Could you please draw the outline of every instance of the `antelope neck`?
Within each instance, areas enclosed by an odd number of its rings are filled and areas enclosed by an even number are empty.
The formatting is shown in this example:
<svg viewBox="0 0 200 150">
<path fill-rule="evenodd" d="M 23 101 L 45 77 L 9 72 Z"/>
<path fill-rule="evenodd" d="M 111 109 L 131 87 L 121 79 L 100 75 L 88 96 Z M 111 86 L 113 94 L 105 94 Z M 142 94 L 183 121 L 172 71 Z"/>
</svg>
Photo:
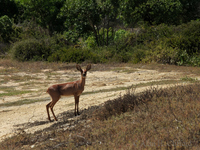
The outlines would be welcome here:
<svg viewBox="0 0 200 150">
<path fill-rule="evenodd" d="M 81 81 L 81 86 L 84 87 L 85 83 L 85 78 L 87 77 L 83 77 L 82 75 L 81 79 L 80 83 Z"/>
</svg>

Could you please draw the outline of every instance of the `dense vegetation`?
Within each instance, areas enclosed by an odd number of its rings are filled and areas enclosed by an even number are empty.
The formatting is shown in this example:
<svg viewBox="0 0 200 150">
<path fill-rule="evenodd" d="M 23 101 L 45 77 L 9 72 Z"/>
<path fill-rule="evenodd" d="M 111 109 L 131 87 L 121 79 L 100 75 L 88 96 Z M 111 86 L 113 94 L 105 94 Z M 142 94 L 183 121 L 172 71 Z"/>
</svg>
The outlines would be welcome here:
<svg viewBox="0 0 200 150">
<path fill-rule="evenodd" d="M 130 62 L 134 63 L 143 62 L 155 62 L 182 65 L 188 64 L 192 65 L 199 66 L 200 24 L 200 12 L 199 8 L 200 4 L 198 0 L 163 0 L 159 1 L 155 0 L 125 0 L 121 1 L 117 0 L 90 0 L 86 1 L 82 0 L 42 0 L 38 1 L 30 0 L 0 0 L 0 48 L 2 57 L 10 57 L 22 61 L 34 60 L 72 62 L 78 62 L 89 61 L 95 63 L 101 63 L 113 61 L 116 62 Z"/>
</svg>

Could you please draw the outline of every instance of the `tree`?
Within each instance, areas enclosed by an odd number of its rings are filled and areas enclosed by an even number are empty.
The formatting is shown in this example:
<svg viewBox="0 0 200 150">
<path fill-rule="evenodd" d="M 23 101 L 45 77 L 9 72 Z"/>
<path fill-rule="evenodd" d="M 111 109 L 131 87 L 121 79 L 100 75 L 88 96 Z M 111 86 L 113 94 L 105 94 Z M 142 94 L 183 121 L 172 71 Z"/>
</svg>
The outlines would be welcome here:
<svg viewBox="0 0 200 150">
<path fill-rule="evenodd" d="M 32 20 L 33 20 L 38 23 L 38 24 L 44 28 L 48 29 L 51 35 L 54 31 L 58 32 L 62 32 L 64 30 L 63 26 L 64 20 L 61 19 L 63 18 L 58 18 L 58 14 L 59 14 L 65 0 L 36 0 L 38 1 L 32 0 L 24 0 L 23 3 L 25 10 L 23 15 L 25 19 Z"/>
<path fill-rule="evenodd" d="M 0 40 L 2 40 L 4 42 L 9 42 L 10 38 L 10 34 L 11 35 L 13 31 L 12 26 L 13 24 L 10 18 L 6 15 L 2 16 L 0 18 Z"/>
<path fill-rule="evenodd" d="M 127 24 L 134 24 L 140 21 L 148 22 L 150 25 L 155 24 L 159 24 L 163 23 L 170 24 L 178 24 L 180 23 L 180 19 L 179 19 L 182 9 L 182 5 L 180 1 L 178 0 L 133 0 L 124 0 L 122 3 L 121 12 L 122 10 L 122 17 Z"/>
<path fill-rule="evenodd" d="M 65 18 L 65 21 L 64 26 L 65 24 L 66 31 L 70 32 L 72 36 L 73 35 L 76 36 L 76 39 L 81 36 L 88 35 L 92 32 L 97 35 L 96 28 L 98 25 L 100 21 L 100 10 L 95 0 L 86 0 L 88 1 L 82 0 L 68 0 L 64 5 L 61 12 L 60 16 Z M 99 45 L 98 40 L 96 35 L 96 39 L 96 40 Z"/>
<path fill-rule="evenodd" d="M 67 0 L 62 10 L 61 16 L 62 16 L 66 17 L 65 26 L 69 32 L 72 31 L 72 33 L 77 35 L 78 37 L 81 36 L 93 34 L 95 38 L 96 42 L 98 46 L 107 45 L 108 45 L 109 37 L 108 32 L 109 34 L 111 28 L 114 24 L 110 23 L 115 21 L 118 15 L 119 0 L 98 0 L 100 1 L 94 0 L 86 0 L 88 1 L 82 0 Z M 101 30 L 102 32 L 99 31 Z"/>
<path fill-rule="evenodd" d="M 119 0 L 101 0 L 99 3 L 100 8 L 102 12 L 101 17 L 100 15 L 101 19 L 101 22 L 100 27 L 102 27 L 102 38 L 101 42 L 102 40 L 102 45 L 107 45 L 108 47 L 109 42 L 109 38 L 113 39 L 114 37 L 114 28 L 117 23 L 117 18 L 119 14 L 119 8 L 120 4 Z M 113 33 L 111 34 L 113 35 L 109 36 L 109 32 Z"/>
<path fill-rule="evenodd" d="M 180 0 L 180 1 L 182 5 L 182 10 L 180 16 L 180 17 L 182 21 L 183 22 L 185 23 L 191 21 L 191 20 L 195 20 L 200 18 L 200 1 L 198 0 Z"/>
<path fill-rule="evenodd" d="M 6 15 L 10 18 L 14 18 L 15 20 L 15 22 L 19 13 L 18 7 L 14 0 L 0 0 L 0 17 Z"/>
</svg>

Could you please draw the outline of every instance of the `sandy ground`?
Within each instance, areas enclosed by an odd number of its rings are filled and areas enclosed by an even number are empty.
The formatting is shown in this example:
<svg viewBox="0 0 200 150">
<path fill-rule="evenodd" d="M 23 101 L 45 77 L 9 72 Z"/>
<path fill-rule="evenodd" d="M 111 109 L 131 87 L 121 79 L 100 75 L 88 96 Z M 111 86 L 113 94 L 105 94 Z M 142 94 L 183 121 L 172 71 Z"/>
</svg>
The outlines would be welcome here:
<svg viewBox="0 0 200 150">
<path fill-rule="evenodd" d="M 0 97 L 0 104 L 22 100 L 26 99 L 37 100 L 42 100 L 34 103 L 15 106 L 10 106 L 8 107 L 4 106 L 0 107 L 0 114 L 1 118 L 0 127 L 0 140 L 13 135 L 18 132 L 18 128 L 23 128 L 23 124 L 38 122 L 36 121 L 44 122 L 43 124 L 24 129 L 25 132 L 32 133 L 38 130 L 45 129 L 56 122 L 49 122 L 47 118 L 46 105 L 50 100 L 49 96 L 46 92 L 46 90 L 50 85 L 58 83 L 64 83 L 70 81 L 77 80 L 80 78 L 80 74 L 77 70 L 73 69 L 74 70 L 62 70 L 54 72 L 50 70 L 44 70 L 39 73 L 33 74 L 24 72 L 20 72 L 11 74 L 11 76 L 15 76 L 22 77 L 23 79 L 19 81 L 11 80 L 1 85 L 8 88 L 13 87 L 17 90 L 29 90 L 33 92 L 11 96 L 4 96 Z M 127 68 L 113 68 L 113 71 L 89 71 L 87 75 L 86 83 L 84 92 L 90 94 L 85 94 L 81 95 L 80 99 L 79 108 L 82 110 L 86 109 L 91 106 L 101 104 L 108 100 L 110 100 L 124 94 L 127 90 L 120 90 L 120 87 L 128 87 L 132 85 L 138 85 L 142 83 L 165 80 L 169 80 L 173 79 L 178 80 L 184 75 L 180 72 L 173 71 L 169 72 L 161 72 L 154 70 L 139 69 L 135 68 L 125 67 Z M 68 110 L 74 110 L 74 97 L 62 97 L 55 106 L 54 109 L 56 116 Z M 136 88 L 136 92 L 140 92 L 148 88 L 145 86 Z M 112 91 L 106 91 L 103 89 L 110 89 Z M 50 113 L 52 120 L 54 116 Z M 166 87 L 171 85 L 161 85 Z M 5 76 L 1 75 L 1 79 Z M 4 93 L 4 91 L 0 91 L 0 93 Z M 116 88 L 116 91 L 111 89 Z M 58 116 L 58 120 L 62 121 L 61 120 Z M 24 78 L 28 78 L 26 81 Z"/>
</svg>

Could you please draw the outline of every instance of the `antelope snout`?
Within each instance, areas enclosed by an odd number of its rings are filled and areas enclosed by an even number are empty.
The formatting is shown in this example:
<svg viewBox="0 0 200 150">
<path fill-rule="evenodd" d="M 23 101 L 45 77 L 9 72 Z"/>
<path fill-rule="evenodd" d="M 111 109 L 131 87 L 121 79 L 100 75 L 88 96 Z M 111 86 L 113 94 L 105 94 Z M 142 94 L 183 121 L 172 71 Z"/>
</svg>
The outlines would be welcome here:
<svg viewBox="0 0 200 150">
<path fill-rule="evenodd" d="M 83 73 L 83 77 L 86 77 L 86 73 Z"/>
</svg>

